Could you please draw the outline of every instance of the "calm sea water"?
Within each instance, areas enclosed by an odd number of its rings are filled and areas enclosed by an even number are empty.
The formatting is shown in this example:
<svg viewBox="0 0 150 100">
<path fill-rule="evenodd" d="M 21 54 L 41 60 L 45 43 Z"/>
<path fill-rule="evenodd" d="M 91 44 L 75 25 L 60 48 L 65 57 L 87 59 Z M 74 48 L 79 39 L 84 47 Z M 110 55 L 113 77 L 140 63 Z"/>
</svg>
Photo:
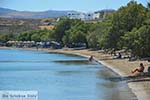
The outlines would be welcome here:
<svg viewBox="0 0 150 100">
<path fill-rule="evenodd" d="M 120 77 L 108 69 L 101 65 L 95 62 L 89 62 L 87 58 L 82 57 L 78 56 L 59 54 L 51 54 L 46 52 L 40 51 L 19 50 L 11 49 L 12 50 L 5 49 L 1 49 L 0 52 L 0 90 L 34 90 L 38 91 L 39 96 L 39 100 L 131 100 L 135 99 L 135 97 L 127 86 L 124 81 L 118 80 L 113 80 L 118 77 Z"/>
</svg>

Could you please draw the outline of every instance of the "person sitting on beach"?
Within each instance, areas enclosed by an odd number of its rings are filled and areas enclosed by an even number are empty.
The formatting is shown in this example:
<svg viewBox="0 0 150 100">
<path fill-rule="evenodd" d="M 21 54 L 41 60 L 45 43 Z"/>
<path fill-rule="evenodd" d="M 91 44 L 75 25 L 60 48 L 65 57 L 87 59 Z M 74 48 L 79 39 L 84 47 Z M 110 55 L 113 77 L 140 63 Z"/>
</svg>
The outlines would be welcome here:
<svg viewBox="0 0 150 100">
<path fill-rule="evenodd" d="M 144 68 L 145 70 L 143 63 L 140 63 L 139 69 L 135 69 L 135 70 L 131 72 L 133 73 L 138 72 L 139 73 L 144 72 Z"/>
<path fill-rule="evenodd" d="M 93 56 L 90 56 L 89 61 L 92 61 L 93 60 Z"/>
<path fill-rule="evenodd" d="M 120 52 L 118 53 L 118 57 L 116 58 L 121 59 L 122 57 L 122 56 Z"/>
</svg>

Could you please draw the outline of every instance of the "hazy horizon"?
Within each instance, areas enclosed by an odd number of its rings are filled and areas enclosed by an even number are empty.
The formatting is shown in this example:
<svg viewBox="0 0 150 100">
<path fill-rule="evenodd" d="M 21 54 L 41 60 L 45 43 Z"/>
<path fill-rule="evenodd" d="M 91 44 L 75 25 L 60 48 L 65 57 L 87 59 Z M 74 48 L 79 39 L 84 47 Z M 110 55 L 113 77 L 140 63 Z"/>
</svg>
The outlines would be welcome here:
<svg viewBox="0 0 150 100">
<path fill-rule="evenodd" d="M 74 1 L 68 0 L 60 0 L 62 1 L 56 0 L 55 1 L 49 0 L 45 0 L 43 3 L 43 0 L 10 0 L 12 1 L 8 0 L 1 0 L 0 3 L 0 7 L 3 8 L 11 9 L 19 11 L 26 11 L 37 12 L 42 11 L 55 10 L 59 11 L 70 10 L 84 12 L 91 12 L 100 10 L 105 9 L 112 9 L 116 10 L 122 6 L 124 6 L 131 0 L 127 0 L 117 1 L 115 4 L 114 1 L 110 0 L 91 0 L 93 1 L 89 0 L 81 0 L 83 1 L 78 0 Z M 134 0 L 137 1 L 139 3 L 143 4 L 145 6 L 147 2 L 147 0 Z M 27 4 L 27 8 L 26 6 Z"/>
</svg>

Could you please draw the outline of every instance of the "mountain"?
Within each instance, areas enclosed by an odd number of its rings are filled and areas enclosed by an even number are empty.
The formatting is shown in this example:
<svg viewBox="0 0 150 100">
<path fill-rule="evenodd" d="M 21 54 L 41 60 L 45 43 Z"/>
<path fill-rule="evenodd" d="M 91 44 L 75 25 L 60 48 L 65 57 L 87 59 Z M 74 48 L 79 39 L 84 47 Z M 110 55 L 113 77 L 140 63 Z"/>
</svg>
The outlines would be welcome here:
<svg viewBox="0 0 150 100">
<path fill-rule="evenodd" d="M 55 18 L 63 16 L 67 16 L 67 13 L 71 11 L 62 11 L 50 10 L 41 12 L 37 12 L 25 11 L 20 11 L 9 9 L 4 8 L 0 8 L 0 17 L 9 18 Z"/>
<path fill-rule="evenodd" d="M 5 8 L 0 8 L 0 13 L 5 13 L 16 12 L 16 10 L 13 10 Z"/>
</svg>

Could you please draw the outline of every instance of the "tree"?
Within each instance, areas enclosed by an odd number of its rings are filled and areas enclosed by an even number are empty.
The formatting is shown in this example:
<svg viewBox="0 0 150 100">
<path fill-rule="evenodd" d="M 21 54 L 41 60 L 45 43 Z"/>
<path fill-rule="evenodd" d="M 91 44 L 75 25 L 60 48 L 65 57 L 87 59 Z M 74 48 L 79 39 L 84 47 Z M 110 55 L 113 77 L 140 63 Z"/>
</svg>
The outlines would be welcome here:
<svg viewBox="0 0 150 100">
<path fill-rule="evenodd" d="M 65 32 L 68 31 L 71 27 L 72 26 L 77 23 L 82 21 L 75 19 L 62 18 L 55 26 L 55 27 L 54 31 L 53 36 L 57 42 L 62 42 L 62 40 L 63 36 L 67 33 Z"/>
<path fill-rule="evenodd" d="M 88 34 L 87 36 L 88 46 L 91 48 L 98 48 L 99 44 L 98 46 L 99 41 L 98 43 L 99 38 L 99 34 L 97 32 L 93 31 L 93 32 Z"/>
<path fill-rule="evenodd" d="M 0 42 L 7 43 L 5 42 L 10 41 L 14 40 L 12 41 L 16 40 L 17 34 L 7 33 L 9 34 L 0 34 Z"/>
<path fill-rule="evenodd" d="M 32 42 L 33 41 L 40 42 L 41 41 L 40 36 L 39 34 L 33 34 L 31 37 Z"/>
<path fill-rule="evenodd" d="M 149 46 L 150 42 L 150 26 L 149 25 L 145 25 L 143 26 L 138 30 L 140 43 L 141 47 L 140 46 L 141 54 L 138 55 L 142 57 L 150 56 L 150 51 L 149 53 L 150 49 L 150 44 Z"/>
<path fill-rule="evenodd" d="M 150 31 L 150 27 L 149 25 L 145 25 L 139 28 L 140 29 L 135 29 L 131 32 L 126 33 L 122 38 L 123 39 L 123 43 L 122 41 L 123 45 L 128 49 L 126 50 L 131 50 L 134 55 L 142 57 L 150 56 L 150 52 L 149 54 L 150 48 L 150 44 L 149 46 L 150 42 L 150 33 L 149 35 Z"/>
<path fill-rule="evenodd" d="M 72 45 L 74 43 L 78 43 L 76 44 L 81 43 L 86 43 L 87 48 L 88 47 L 88 43 L 86 37 L 87 34 L 88 36 L 88 33 L 92 24 L 90 23 L 84 23 L 83 21 L 77 20 L 72 20 L 74 21 L 71 26 L 69 30 L 68 28 L 67 32 L 66 30 L 65 33 L 62 39 L 64 44 L 68 45 Z M 79 36 L 80 35 L 82 36 Z"/>
<path fill-rule="evenodd" d="M 88 42 L 86 41 L 86 37 L 85 34 L 81 31 L 74 31 L 76 32 L 72 32 L 70 35 L 70 39 L 71 43 L 76 43 L 77 44 L 84 43 Z"/>
<path fill-rule="evenodd" d="M 18 35 L 18 39 L 16 40 L 25 41 L 31 41 L 31 37 L 33 33 L 33 31 L 31 32 L 23 32 Z"/>
<path fill-rule="evenodd" d="M 147 2 L 147 7 L 150 11 L 150 2 Z"/>
<path fill-rule="evenodd" d="M 140 28 L 143 24 L 146 17 L 146 8 L 140 4 L 138 4 L 133 0 L 126 5 L 128 6 L 122 7 L 118 10 L 118 11 L 113 14 L 111 25 L 112 25 L 110 29 L 106 38 L 107 38 L 107 46 L 108 48 L 117 49 L 121 49 L 123 48 L 119 48 L 118 42 L 122 41 L 121 40 L 121 37 L 125 35 L 126 32 L 129 32 L 133 30 L 133 28 Z"/>
</svg>

